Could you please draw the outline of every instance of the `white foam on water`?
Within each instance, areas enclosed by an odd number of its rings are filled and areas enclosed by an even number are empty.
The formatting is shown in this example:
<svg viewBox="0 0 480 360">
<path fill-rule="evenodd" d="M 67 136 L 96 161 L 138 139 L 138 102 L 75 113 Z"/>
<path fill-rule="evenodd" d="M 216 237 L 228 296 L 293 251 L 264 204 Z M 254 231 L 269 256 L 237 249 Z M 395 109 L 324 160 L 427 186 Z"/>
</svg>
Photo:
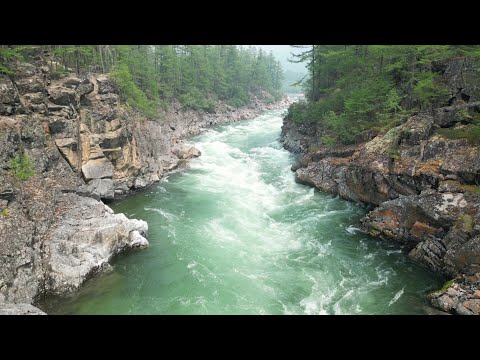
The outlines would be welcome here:
<svg viewBox="0 0 480 360">
<path fill-rule="evenodd" d="M 177 216 L 170 213 L 162 209 L 156 208 L 143 207 L 145 211 L 150 211 L 155 212 L 161 215 L 166 219 L 170 221 L 177 219 Z"/>
<path fill-rule="evenodd" d="M 390 306 L 398 301 L 403 294 L 405 289 L 405 287 L 404 287 L 399 291 L 397 292 L 389 303 L 388 306 Z"/>
<path fill-rule="evenodd" d="M 346 232 L 350 234 L 354 234 L 360 231 L 361 231 L 361 229 L 353 226 L 354 225 L 349 225 L 345 230 Z"/>
</svg>

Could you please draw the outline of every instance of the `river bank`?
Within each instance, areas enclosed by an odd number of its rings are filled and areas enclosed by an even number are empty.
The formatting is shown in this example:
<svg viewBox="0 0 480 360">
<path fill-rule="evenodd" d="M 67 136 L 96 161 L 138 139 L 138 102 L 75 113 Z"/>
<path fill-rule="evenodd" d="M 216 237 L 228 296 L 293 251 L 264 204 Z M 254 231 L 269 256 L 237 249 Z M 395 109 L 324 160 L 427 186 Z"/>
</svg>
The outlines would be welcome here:
<svg viewBox="0 0 480 360">
<path fill-rule="evenodd" d="M 266 104 L 255 96 L 248 107 L 236 109 L 220 103 L 215 113 L 196 112 L 182 109 L 179 103 L 172 102 L 167 111 L 160 112 L 157 121 L 149 120 L 121 104 L 115 84 L 105 75 L 90 75 L 79 78 L 71 74 L 59 79 L 53 76 L 47 62 L 40 58 L 35 64 L 17 62 L 14 77 L 0 76 L 0 137 L 0 185 L 0 303 L 26 304 L 37 301 L 47 294 L 63 295 L 79 289 L 84 282 L 99 272 L 110 270 L 109 262 L 115 255 L 128 249 L 147 247 L 148 224 L 144 221 L 126 218 L 123 214 L 116 214 L 100 200 L 114 198 L 157 182 L 170 171 L 185 165 L 188 159 L 200 155 L 196 150 L 183 144 L 184 138 L 201 132 L 215 124 L 249 118 L 267 109 L 288 104 L 287 98 L 276 104 Z M 12 160 L 16 155 L 23 167 L 33 166 L 34 175 L 25 180 L 11 172 Z"/>
<path fill-rule="evenodd" d="M 480 169 L 480 148 L 466 139 L 454 139 L 443 136 L 439 129 L 456 127 L 460 129 L 467 109 L 476 109 L 478 102 L 437 109 L 432 113 L 417 114 L 383 134 L 373 134 L 359 144 L 346 146 L 328 146 L 321 142 L 322 125 L 314 122 L 298 124 L 290 119 L 285 119 L 282 130 L 282 141 L 285 148 L 299 155 L 299 159 L 292 167 L 298 181 L 350 201 L 364 203 L 372 210 L 362 220 L 362 229 L 371 236 L 395 241 L 401 244 L 409 258 L 450 280 L 439 290 L 427 296 L 432 305 L 446 312 L 467 315 L 480 315 L 480 197 L 478 184 Z"/>
</svg>

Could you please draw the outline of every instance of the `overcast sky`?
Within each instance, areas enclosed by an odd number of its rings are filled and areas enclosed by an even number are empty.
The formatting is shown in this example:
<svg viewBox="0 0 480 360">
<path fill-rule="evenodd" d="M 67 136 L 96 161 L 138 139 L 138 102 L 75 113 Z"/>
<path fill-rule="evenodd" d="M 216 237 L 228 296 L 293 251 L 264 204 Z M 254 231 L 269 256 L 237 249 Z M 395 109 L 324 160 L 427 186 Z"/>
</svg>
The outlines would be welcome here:
<svg viewBox="0 0 480 360">
<path fill-rule="evenodd" d="M 286 60 L 291 57 L 290 52 L 298 53 L 299 49 L 294 48 L 289 45 L 252 45 L 258 48 L 259 47 L 269 52 L 272 51 L 275 57 L 282 63 L 284 70 L 291 70 L 297 72 L 306 73 L 305 64 L 303 63 L 290 63 Z"/>
</svg>

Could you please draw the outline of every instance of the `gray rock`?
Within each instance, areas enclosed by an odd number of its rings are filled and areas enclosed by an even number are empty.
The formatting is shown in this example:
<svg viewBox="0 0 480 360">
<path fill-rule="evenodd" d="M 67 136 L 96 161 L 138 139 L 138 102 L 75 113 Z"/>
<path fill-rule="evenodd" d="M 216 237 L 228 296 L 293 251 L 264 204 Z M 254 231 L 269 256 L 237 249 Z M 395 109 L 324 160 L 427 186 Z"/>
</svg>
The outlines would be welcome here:
<svg viewBox="0 0 480 360">
<path fill-rule="evenodd" d="M 68 78 L 63 80 L 63 86 L 69 88 L 75 89 L 77 86 L 81 84 L 81 80 L 79 78 L 75 77 L 70 77 Z"/>
<path fill-rule="evenodd" d="M 0 211 L 7 207 L 8 204 L 8 200 L 6 200 L 0 199 Z"/>
<path fill-rule="evenodd" d="M 48 286 L 48 292 L 59 295 L 63 295 L 77 289 L 91 276 L 102 269 L 103 265 L 109 261 L 115 255 L 128 248 L 140 248 L 148 246 L 148 241 L 144 238 L 149 230 L 146 222 L 141 220 L 129 219 L 123 214 L 116 214 L 106 205 L 91 198 L 81 197 L 74 194 L 63 194 L 63 201 L 76 205 L 67 211 L 59 225 L 52 231 L 50 240 L 45 250 L 48 260 L 48 269 L 46 282 Z"/>
<path fill-rule="evenodd" d="M 44 312 L 30 304 L 22 303 L 18 304 L 12 303 L 4 303 L 0 302 L 0 315 L 46 315 Z"/>
<path fill-rule="evenodd" d="M 101 76 L 96 79 L 97 80 L 98 88 L 98 92 L 99 94 L 116 93 L 116 89 L 114 83 L 108 77 L 104 76 Z"/>
<path fill-rule="evenodd" d="M 146 187 L 147 185 L 148 187 L 148 182 L 143 178 L 136 178 L 134 184 L 135 189 L 141 189 Z"/>
<path fill-rule="evenodd" d="M 71 104 L 71 103 L 75 104 L 75 91 L 70 89 L 59 87 L 55 87 L 53 88 L 49 88 L 48 90 L 50 101 L 54 104 L 58 105 L 67 106 Z"/>
<path fill-rule="evenodd" d="M 200 150 L 199 150 L 193 146 L 186 145 L 182 145 L 178 147 L 173 149 L 172 152 L 180 159 L 189 159 L 201 156 L 201 154 Z"/>
<path fill-rule="evenodd" d="M 11 189 L 5 189 L 1 191 L 0 192 L 0 199 L 9 201 L 13 201 L 15 198 L 15 192 Z"/>
<path fill-rule="evenodd" d="M 114 184 L 112 179 L 92 179 L 86 186 L 82 186 L 78 189 L 77 193 L 84 196 L 88 196 L 99 199 L 113 199 L 115 194 L 114 188 Z"/>
<path fill-rule="evenodd" d="M 114 167 L 112 163 L 105 157 L 102 158 L 89 160 L 87 163 L 82 166 L 82 172 L 85 180 L 99 179 L 106 178 L 112 178 L 113 174 Z"/>
<path fill-rule="evenodd" d="M 455 308 L 456 313 L 459 315 L 472 315 L 474 314 L 460 303 L 459 302 Z"/>
</svg>

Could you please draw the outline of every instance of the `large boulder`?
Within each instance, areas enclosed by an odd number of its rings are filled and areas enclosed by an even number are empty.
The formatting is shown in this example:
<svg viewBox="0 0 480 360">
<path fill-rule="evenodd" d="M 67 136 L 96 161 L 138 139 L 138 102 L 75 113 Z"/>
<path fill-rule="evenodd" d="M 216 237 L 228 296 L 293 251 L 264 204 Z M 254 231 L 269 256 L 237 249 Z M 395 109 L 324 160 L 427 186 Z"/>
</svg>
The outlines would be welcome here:
<svg viewBox="0 0 480 360">
<path fill-rule="evenodd" d="M 85 179 L 87 181 L 94 179 L 112 178 L 113 174 L 114 166 L 105 156 L 101 158 L 95 159 L 90 160 L 82 166 L 82 172 Z"/>
<path fill-rule="evenodd" d="M 112 179 L 92 179 L 87 185 L 81 186 L 77 192 L 78 194 L 93 197 L 99 199 L 113 199 L 115 194 L 114 191 L 114 184 Z"/>
<path fill-rule="evenodd" d="M 146 222 L 141 220 L 129 219 L 123 214 L 114 214 L 110 208 L 97 200 L 72 194 L 64 194 L 62 202 L 76 205 L 64 211 L 62 219 L 52 232 L 45 250 L 48 261 L 48 269 L 46 282 L 48 286 L 47 291 L 58 295 L 63 295 L 79 288 L 92 274 L 105 268 L 112 257 L 126 249 L 133 248 L 142 248 L 148 246 L 148 242 L 145 238 L 148 231 L 148 226 Z"/>
</svg>

